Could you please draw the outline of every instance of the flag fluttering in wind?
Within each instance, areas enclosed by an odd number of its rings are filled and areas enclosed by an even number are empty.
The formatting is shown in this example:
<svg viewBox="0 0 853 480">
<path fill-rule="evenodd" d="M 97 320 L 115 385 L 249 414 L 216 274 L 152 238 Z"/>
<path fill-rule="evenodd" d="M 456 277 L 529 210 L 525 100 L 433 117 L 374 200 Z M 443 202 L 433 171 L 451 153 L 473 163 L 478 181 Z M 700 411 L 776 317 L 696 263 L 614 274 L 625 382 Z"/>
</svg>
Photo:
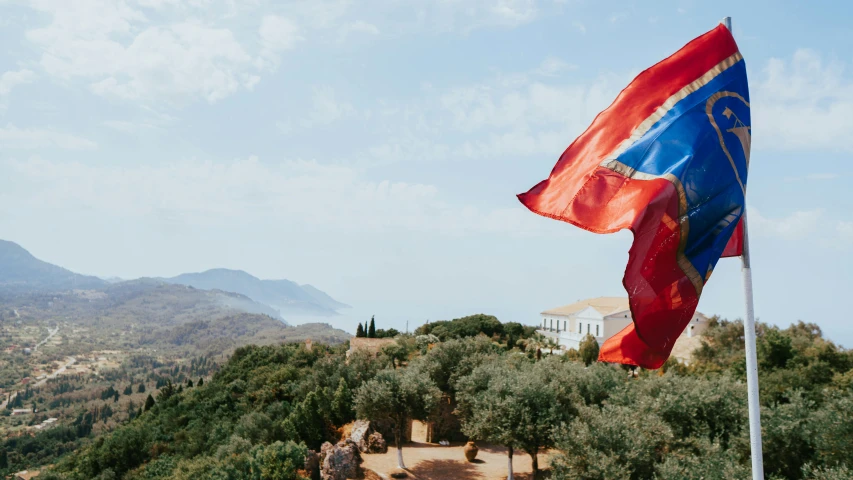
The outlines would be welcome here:
<svg viewBox="0 0 853 480">
<path fill-rule="evenodd" d="M 743 249 L 743 230 L 741 219 L 744 210 L 751 135 L 748 87 L 744 61 L 729 30 L 722 25 L 693 40 L 673 55 L 641 73 L 618 96 L 564 152 L 548 178 L 518 197 L 534 213 L 573 224 L 596 233 L 609 233 L 628 228 L 635 234 L 623 280 L 628 296 L 634 323 L 604 342 L 598 360 L 658 369 L 668 358 L 676 340 L 690 322 L 703 289 L 720 257 L 740 255 Z"/>
</svg>

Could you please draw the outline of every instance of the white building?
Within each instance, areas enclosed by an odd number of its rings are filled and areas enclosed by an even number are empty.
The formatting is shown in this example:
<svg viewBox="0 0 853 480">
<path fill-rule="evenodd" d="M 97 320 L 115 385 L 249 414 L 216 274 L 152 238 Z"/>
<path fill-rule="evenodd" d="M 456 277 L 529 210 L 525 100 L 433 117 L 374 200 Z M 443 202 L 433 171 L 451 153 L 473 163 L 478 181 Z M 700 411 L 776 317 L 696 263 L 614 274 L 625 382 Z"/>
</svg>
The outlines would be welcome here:
<svg viewBox="0 0 853 480">
<path fill-rule="evenodd" d="M 541 320 L 538 331 L 544 335 L 555 339 L 566 349 L 578 349 L 580 342 L 587 334 L 591 334 L 598 341 L 599 345 L 632 323 L 632 317 L 627 297 L 599 297 L 548 310 L 541 313 Z M 708 318 L 700 312 L 695 312 L 694 317 L 682 335 L 688 337 L 699 336 L 708 327 Z"/>
</svg>

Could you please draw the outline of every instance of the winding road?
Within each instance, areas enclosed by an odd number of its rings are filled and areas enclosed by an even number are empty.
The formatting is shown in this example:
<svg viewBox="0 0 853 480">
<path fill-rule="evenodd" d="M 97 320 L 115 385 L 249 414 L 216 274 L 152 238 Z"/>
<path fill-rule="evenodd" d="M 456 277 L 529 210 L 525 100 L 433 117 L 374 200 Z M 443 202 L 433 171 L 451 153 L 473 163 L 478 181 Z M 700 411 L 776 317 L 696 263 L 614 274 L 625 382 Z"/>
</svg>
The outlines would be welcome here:
<svg viewBox="0 0 853 480">
<path fill-rule="evenodd" d="M 66 363 L 61 367 L 44 378 L 33 384 L 31 384 L 31 387 L 38 387 L 44 385 L 49 380 L 56 378 L 67 370 L 67 368 L 76 363 L 76 358 L 68 356 L 70 357 L 66 357 Z M 47 337 L 36 345 L 32 350 L 36 352 L 38 348 L 46 343 L 59 332 L 59 328 L 58 326 L 53 329 L 48 328 L 49 333 Z M 8 402 L 16 397 L 17 392 L 13 392 L 9 398 L 3 398 L 0 404 L 0 409 L 5 408 Z"/>
</svg>

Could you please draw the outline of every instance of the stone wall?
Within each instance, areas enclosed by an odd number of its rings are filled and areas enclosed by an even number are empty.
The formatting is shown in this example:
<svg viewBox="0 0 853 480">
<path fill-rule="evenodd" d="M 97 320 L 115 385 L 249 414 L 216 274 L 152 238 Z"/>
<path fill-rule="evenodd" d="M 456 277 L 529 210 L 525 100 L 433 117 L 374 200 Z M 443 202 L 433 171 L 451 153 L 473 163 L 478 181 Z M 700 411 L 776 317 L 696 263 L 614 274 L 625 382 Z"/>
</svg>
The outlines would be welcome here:
<svg viewBox="0 0 853 480">
<path fill-rule="evenodd" d="M 364 350 L 376 355 L 378 355 L 383 347 L 387 345 L 395 342 L 395 338 L 377 338 L 355 337 L 350 338 L 350 347 L 347 353 L 347 358 L 353 352 L 357 350 Z"/>
</svg>

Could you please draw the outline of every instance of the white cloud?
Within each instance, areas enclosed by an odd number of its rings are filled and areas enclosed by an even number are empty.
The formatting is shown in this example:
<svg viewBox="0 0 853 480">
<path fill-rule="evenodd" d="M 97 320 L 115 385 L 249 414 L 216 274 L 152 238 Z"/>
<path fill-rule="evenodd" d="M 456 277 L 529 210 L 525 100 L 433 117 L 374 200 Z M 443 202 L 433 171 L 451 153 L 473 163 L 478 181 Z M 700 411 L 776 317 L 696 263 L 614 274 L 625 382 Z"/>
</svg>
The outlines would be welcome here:
<svg viewBox="0 0 853 480">
<path fill-rule="evenodd" d="M 291 118 L 285 120 L 277 121 L 275 125 L 278 131 L 284 134 L 290 134 L 296 131 L 298 127 L 309 129 L 317 126 L 328 125 L 342 119 L 356 115 L 356 110 L 351 103 L 344 101 L 338 101 L 334 89 L 329 86 L 318 86 L 313 88 L 312 95 L 312 107 L 308 114 L 301 119 L 297 121 Z"/>
<path fill-rule="evenodd" d="M 558 76 L 559 74 L 569 70 L 575 70 L 578 66 L 569 64 L 558 58 L 554 57 L 547 57 L 542 63 L 536 73 L 547 77 Z"/>
<path fill-rule="evenodd" d="M 590 83 L 561 82 L 559 73 L 575 68 L 549 56 L 539 66 L 527 72 L 500 74 L 491 79 L 475 84 L 440 89 L 433 87 L 423 89 L 424 98 L 400 104 L 383 104 L 377 109 L 384 141 L 369 150 L 369 157 L 381 163 L 400 161 L 445 159 L 449 157 L 482 158 L 514 157 L 535 155 L 556 158 L 590 123 L 596 114 L 607 106 L 628 80 L 627 76 L 603 76 Z"/>
<path fill-rule="evenodd" d="M 15 71 L 7 71 L 0 75 L 0 96 L 8 95 L 14 87 L 32 82 L 36 78 L 36 74 L 32 71 L 27 69 L 22 69 Z"/>
<path fill-rule="evenodd" d="M 30 0 L 29 5 L 49 18 L 48 23 L 27 31 L 26 38 L 40 49 L 38 63 L 45 72 L 64 81 L 83 80 L 95 94 L 148 104 L 163 100 L 173 104 L 183 104 L 198 98 L 213 103 L 242 90 L 249 91 L 261 80 L 261 73 L 277 69 L 283 54 L 307 39 L 343 41 L 352 34 L 376 35 L 389 29 L 391 35 L 410 35 L 415 32 L 468 32 L 481 28 L 511 28 L 531 22 L 540 14 L 535 0 L 413 0 L 409 2 L 378 0 L 368 11 L 353 8 L 351 0 L 296 0 L 276 6 L 277 14 L 267 14 L 260 0 L 229 0 L 225 3 L 206 0 L 77 0 L 73 2 Z M 254 33 L 245 27 L 252 24 L 259 25 Z"/>
<path fill-rule="evenodd" d="M 283 222 L 331 228 L 339 232 L 399 229 L 440 232 L 454 235 L 486 232 L 513 235 L 534 235 L 553 222 L 545 222 L 521 208 L 500 208 L 484 211 L 473 206 L 453 205 L 444 200 L 436 186 L 416 183 L 368 180 L 358 169 L 298 160 L 270 164 L 253 157 L 218 163 L 198 160 L 188 160 L 159 165 L 119 166 L 95 166 L 74 162 L 60 161 L 54 162 L 35 157 L 25 161 L 7 160 L 2 163 L 4 170 L 14 175 L 16 180 L 13 190 L 0 192 L 0 205 L 7 204 L 14 198 L 17 205 L 37 206 L 41 208 L 82 209 L 130 218 L 140 216 L 168 216 L 187 219 L 191 223 L 227 225 L 245 221 Z"/>
<path fill-rule="evenodd" d="M 97 148 L 97 144 L 93 141 L 70 134 L 47 129 L 22 129 L 8 123 L 5 127 L 0 127 L 0 148 L 9 149 L 29 149 L 50 148 L 52 147 L 69 150 L 91 150 Z"/>
<path fill-rule="evenodd" d="M 811 173 L 803 176 L 788 176 L 783 179 L 788 182 L 803 181 L 822 181 L 838 179 L 840 175 L 836 173 Z"/>
<path fill-rule="evenodd" d="M 523 24 L 532 21 L 535 17 L 537 12 L 536 3 L 532 0 L 498 0 L 495 5 L 491 6 L 491 11 L 497 17 L 503 19 L 505 25 L 509 25 L 513 26 Z"/>
<path fill-rule="evenodd" d="M 796 51 L 790 59 L 773 58 L 763 67 L 761 80 L 752 88 L 753 122 L 756 126 L 754 140 L 754 148 L 797 150 L 811 150 L 818 149 L 853 152 L 853 138 L 850 134 L 853 129 L 853 80 L 844 74 L 844 65 L 837 63 L 825 63 L 818 53 L 804 48 Z"/>
<path fill-rule="evenodd" d="M 262 48 L 260 59 L 266 65 L 277 65 L 278 61 L 278 56 L 283 52 L 294 48 L 297 43 L 304 40 L 298 25 L 290 19 L 276 15 L 266 15 L 262 20 L 259 30 L 259 35 Z"/>
<path fill-rule="evenodd" d="M 575 21 L 571 24 L 582 34 L 586 34 L 587 30 L 584 24 L 578 21 Z"/>
<path fill-rule="evenodd" d="M 231 95 L 241 88 L 251 88 L 257 81 L 257 76 L 245 72 L 252 59 L 240 45 L 229 30 L 212 28 L 200 24 L 184 23 L 165 28 L 153 27 L 141 32 L 124 51 L 125 61 L 114 68 L 106 78 L 92 84 L 92 89 L 95 93 L 129 99 L 176 98 L 200 96 L 212 103 Z"/>
<path fill-rule="evenodd" d="M 618 91 L 612 79 L 602 78 L 592 84 L 560 83 L 544 83 L 524 75 L 516 81 L 488 83 L 453 89 L 441 96 L 440 104 L 450 116 L 449 122 L 458 131 L 468 133 L 482 133 L 481 137 L 470 135 L 463 148 L 466 155 L 473 156 L 549 154 L 558 155 L 572 139 L 583 131 L 598 112 L 607 106 Z"/>
<path fill-rule="evenodd" d="M 33 7 L 52 16 L 49 25 L 27 31 L 26 38 L 41 49 L 40 66 L 49 74 L 65 80 L 80 79 L 90 82 L 90 88 L 95 94 L 143 102 L 164 100 L 181 104 L 198 97 L 212 103 L 243 89 L 250 90 L 260 81 L 257 68 L 274 68 L 282 52 L 291 48 L 301 39 L 298 27 L 290 20 L 276 16 L 267 16 L 259 21 L 257 58 L 247 50 L 231 29 L 197 20 L 181 20 L 164 24 L 155 24 L 144 12 L 125 2 L 113 1 L 82 0 L 70 2 L 33 1 Z M 140 4 L 152 8 L 205 6 L 198 2 L 177 5 L 173 2 L 148 0 Z M 193 17 L 184 11 L 183 18 Z"/>
<path fill-rule="evenodd" d="M 620 23 L 625 20 L 629 17 L 629 13 L 624 11 L 622 12 L 618 12 L 612 15 L 609 19 L 610 22 L 616 24 L 616 23 Z"/>
<path fill-rule="evenodd" d="M 314 87 L 312 98 L 313 104 L 313 109 L 306 119 L 301 122 L 304 127 L 309 128 L 316 125 L 324 125 L 332 123 L 342 118 L 353 115 L 355 111 L 354 107 L 348 102 L 340 102 L 336 100 L 334 89 L 328 86 Z"/>
<path fill-rule="evenodd" d="M 378 5 L 374 5 L 374 9 L 383 11 L 384 16 L 397 20 L 381 28 L 391 29 L 400 34 L 425 31 L 435 33 L 457 32 L 465 33 L 484 28 L 513 28 L 533 22 L 540 14 L 535 0 L 452 0 L 446 1 L 424 0 L 414 0 L 403 2 L 388 0 Z"/>
<path fill-rule="evenodd" d="M 345 40 L 352 34 L 364 34 L 376 36 L 380 34 L 380 30 L 376 25 L 360 20 L 346 24 L 340 28 L 340 33 L 339 37 L 341 41 Z"/>
<path fill-rule="evenodd" d="M 852 242 L 847 244 L 848 246 L 853 245 L 853 222 L 849 222 L 839 221 L 836 226 L 837 233 L 838 233 L 842 240 Z"/>
<path fill-rule="evenodd" d="M 835 173 L 814 173 L 806 175 L 809 180 L 830 180 L 835 179 L 839 177 L 839 175 Z"/>
<path fill-rule="evenodd" d="M 784 217 L 778 218 L 768 218 L 763 216 L 757 209 L 750 207 L 748 210 L 748 218 L 750 233 L 754 232 L 758 235 L 773 237 L 779 237 L 789 239 L 796 239 L 808 237 L 813 233 L 823 218 L 823 209 L 818 209 L 810 210 L 796 211 Z"/>
<path fill-rule="evenodd" d="M 124 133 L 135 135 L 145 132 L 163 131 L 163 124 L 158 122 L 147 120 L 132 121 L 122 120 L 108 120 L 101 123 L 112 130 Z"/>
</svg>

